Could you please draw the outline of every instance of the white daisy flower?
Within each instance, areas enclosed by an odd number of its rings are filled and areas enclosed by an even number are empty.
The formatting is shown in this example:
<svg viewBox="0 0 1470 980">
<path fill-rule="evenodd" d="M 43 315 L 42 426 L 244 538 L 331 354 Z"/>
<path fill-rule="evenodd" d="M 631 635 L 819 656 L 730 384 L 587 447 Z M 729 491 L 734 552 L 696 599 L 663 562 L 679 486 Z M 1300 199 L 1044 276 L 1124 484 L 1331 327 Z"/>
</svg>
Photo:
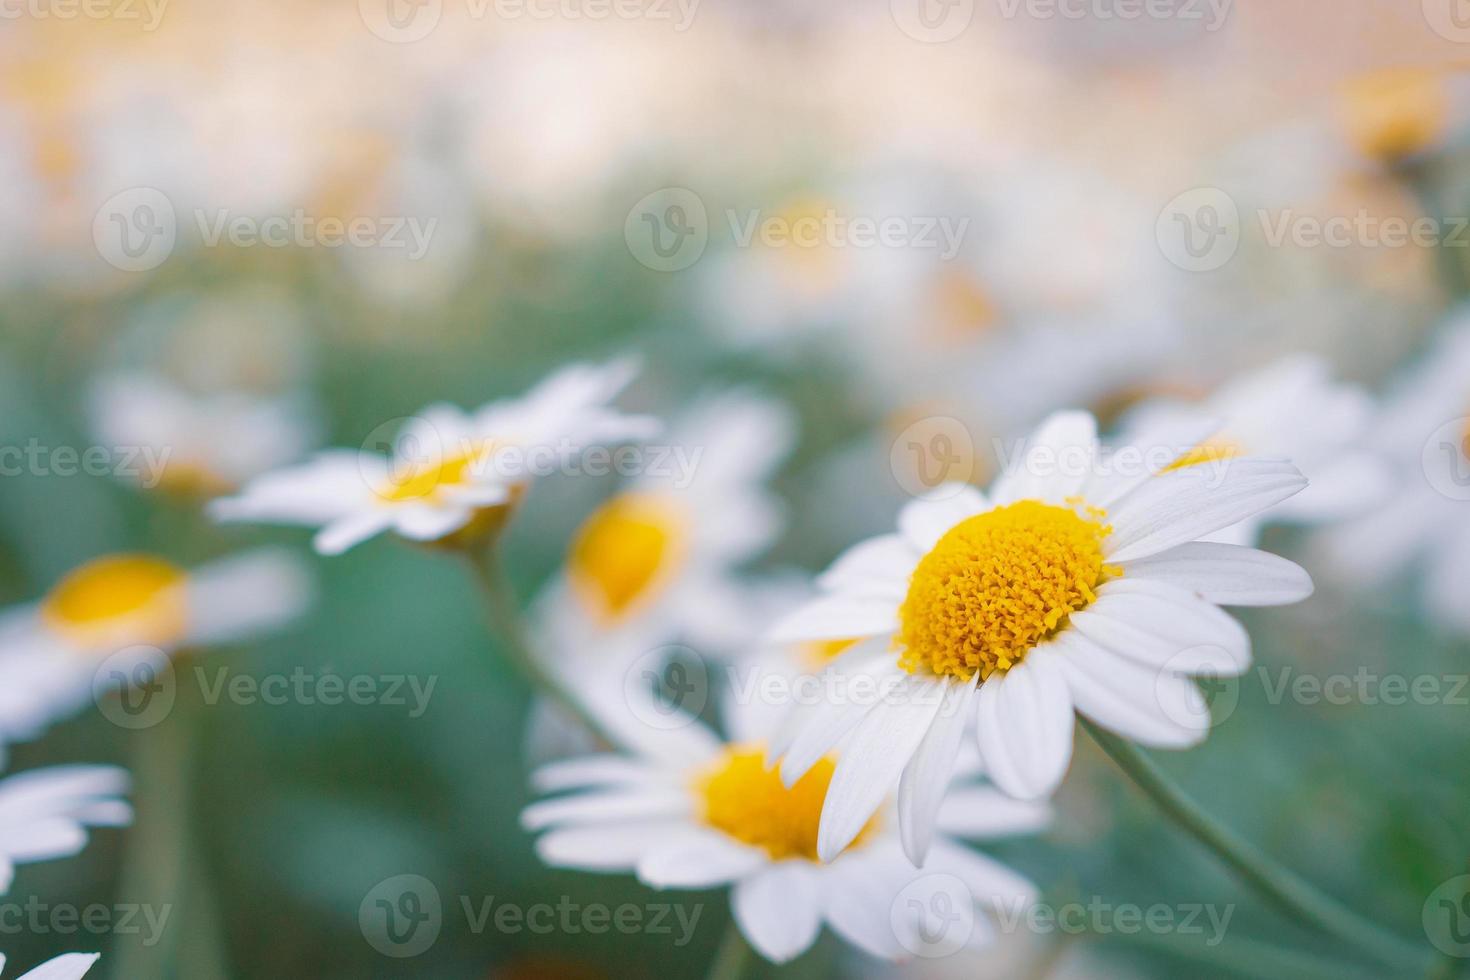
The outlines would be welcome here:
<svg viewBox="0 0 1470 980">
<path fill-rule="evenodd" d="M 1470 379 L 1470 322 L 1463 318 L 1446 331 L 1420 365 L 1406 374 L 1388 395 L 1368 440 L 1391 461 L 1403 480 L 1389 499 L 1369 514 L 1336 528 L 1322 540 L 1332 574 L 1361 586 L 1377 585 L 1423 561 L 1422 593 L 1425 607 L 1439 622 L 1470 633 L 1470 614 L 1463 597 L 1463 585 L 1470 573 Z"/>
<path fill-rule="evenodd" d="M 637 368 L 631 359 L 598 366 L 579 364 L 563 368 L 519 398 L 493 401 L 471 415 L 445 403 L 430 406 L 408 422 L 394 440 L 392 457 L 369 451 L 329 450 L 300 466 L 266 474 L 250 482 L 239 495 L 214 502 L 210 512 L 219 520 L 295 524 L 321 527 L 313 542 L 319 553 L 336 555 L 386 530 L 413 541 L 459 543 L 500 527 L 535 475 L 556 470 L 592 447 L 649 437 L 659 429 L 656 421 L 646 416 L 628 416 L 606 406 L 631 380 Z"/>
<path fill-rule="evenodd" d="M 20 976 L 17 980 L 80 980 L 100 958 L 100 954 L 88 954 L 70 953 L 54 958 Z M 3 971 L 6 961 L 5 955 L 0 954 L 0 971 Z"/>
<path fill-rule="evenodd" d="M 628 639 L 623 648 L 647 647 L 679 638 L 714 653 L 749 639 L 752 632 L 737 569 L 772 545 L 784 526 L 784 507 L 765 485 L 794 445 L 795 423 L 790 411 L 778 402 L 744 391 L 735 391 L 698 400 L 671 429 L 666 452 L 649 453 L 649 467 L 600 505 L 573 535 L 564 571 L 539 602 L 538 619 L 555 649 L 600 655 L 612 633 Z"/>
<path fill-rule="evenodd" d="M 317 439 L 317 422 L 302 399 L 287 396 L 261 397 L 240 392 L 192 393 L 159 376 L 128 372 L 108 375 L 93 382 L 89 406 L 91 426 L 100 443 L 117 451 L 130 450 L 142 465 L 122 474 L 148 489 L 158 488 L 190 495 L 216 496 L 233 491 L 251 477 L 301 457 Z"/>
<path fill-rule="evenodd" d="M 1074 708 L 1106 728 L 1148 745 L 1185 748 L 1204 738 L 1209 713 L 1189 674 L 1245 671 L 1251 658 L 1247 633 L 1217 604 L 1262 605 L 1297 601 L 1311 592 L 1310 578 L 1293 563 L 1253 549 L 1199 540 L 1288 498 L 1307 483 L 1286 461 L 1239 457 L 1217 477 L 1197 466 L 1161 473 L 1122 465 L 1127 457 L 1169 464 L 1168 446 L 1192 445 L 1208 433 L 1182 431 L 1151 452 L 1099 462 L 1094 418 L 1068 411 L 1049 418 L 987 494 L 956 484 L 903 507 L 897 532 L 862 542 L 843 554 L 817 581 L 825 595 L 778 623 L 771 636 L 778 641 L 861 639 L 830 668 L 848 680 L 849 694 L 811 712 L 776 742 L 784 779 L 792 784 L 842 742 L 818 842 L 819 855 L 829 859 L 849 844 L 896 784 L 905 849 L 916 862 L 924 858 L 949 767 L 971 717 L 987 772 L 1001 789 L 1020 798 L 1044 797 L 1060 783 L 1072 755 Z"/>
<path fill-rule="evenodd" d="M 66 575 L 42 599 L 0 612 L 0 743 L 33 738 L 51 724 L 85 706 L 104 677 L 122 688 L 133 677 L 161 665 L 171 653 L 185 648 L 235 642 L 279 627 L 301 614 L 312 600 L 312 583 L 298 558 L 285 551 L 263 548 L 187 570 L 152 554 L 115 554 L 94 559 Z"/>
<path fill-rule="evenodd" d="M 535 850 L 549 865 L 599 872 L 635 872 L 644 883 L 659 889 L 707 889 L 730 884 L 734 920 L 754 948 L 771 962 L 784 963 L 811 947 L 824 923 L 849 943 L 874 956 L 897 960 L 919 947 L 918 924 L 893 911 L 903 889 L 936 870 L 958 878 L 980 906 L 1017 912 L 1035 902 L 1036 889 L 1023 877 L 993 859 L 959 843 L 956 838 L 987 839 L 1040 831 L 1051 818 L 1047 806 L 1011 799 L 991 787 L 968 781 L 956 787 L 945 801 L 928 869 L 915 868 L 904 856 L 891 815 L 884 813 L 867 820 L 844 849 L 823 861 L 818 858 L 818 825 L 835 767 L 830 759 L 819 760 L 788 789 L 767 757 L 761 714 L 729 710 L 733 739 L 726 744 L 695 721 L 644 739 L 644 750 L 634 757 L 602 753 L 548 764 L 532 776 L 541 792 L 571 792 L 530 805 L 521 816 L 526 829 L 540 833 Z M 979 916 L 968 941 L 981 944 L 994 933 Z"/>
<path fill-rule="evenodd" d="M 66 765 L 33 770 L 0 778 L 0 895 L 8 891 L 17 865 L 71 856 L 81 851 L 88 840 L 88 827 L 120 827 L 132 822 L 132 809 L 120 796 L 128 789 L 128 776 L 123 770 L 108 766 Z"/>
<path fill-rule="evenodd" d="M 1289 458 L 1311 482 L 1307 489 L 1275 506 L 1203 539 L 1244 545 L 1257 542 L 1261 528 L 1268 523 L 1323 524 L 1359 514 L 1382 498 L 1390 489 L 1391 475 L 1383 461 L 1365 448 L 1364 441 L 1374 409 L 1372 397 L 1363 388 L 1333 380 L 1329 364 L 1314 355 L 1289 356 L 1227 383 L 1199 405 L 1159 398 L 1144 403 L 1132 411 L 1122 442 L 1131 445 L 1154 445 L 1154 435 L 1176 431 L 1198 412 L 1220 420 L 1221 428 L 1209 439 L 1181 456 L 1172 466 L 1221 468 L 1240 455 Z"/>
</svg>

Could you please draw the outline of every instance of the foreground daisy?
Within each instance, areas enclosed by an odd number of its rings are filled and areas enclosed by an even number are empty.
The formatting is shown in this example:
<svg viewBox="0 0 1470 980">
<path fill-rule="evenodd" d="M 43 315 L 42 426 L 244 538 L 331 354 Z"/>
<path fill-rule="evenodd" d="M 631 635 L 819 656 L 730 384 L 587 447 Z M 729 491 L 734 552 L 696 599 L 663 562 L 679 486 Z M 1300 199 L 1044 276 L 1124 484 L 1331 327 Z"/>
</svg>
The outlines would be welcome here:
<svg viewBox="0 0 1470 980">
<path fill-rule="evenodd" d="M 41 599 L 0 613 L 0 743 L 33 738 L 54 722 L 79 710 L 100 689 L 126 686 L 140 676 L 149 677 L 174 652 L 184 648 L 235 642 L 281 626 L 303 613 L 312 596 L 311 581 L 297 559 L 273 548 L 226 558 L 189 571 L 151 554 L 114 554 L 95 559 L 70 572 Z"/>
<path fill-rule="evenodd" d="M 120 373 L 102 377 L 93 384 L 90 401 L 91 425 L 100 443 L 119 452 L 119 474 L 147 488 L 210 497 L 234 491 L 248 478 L 301 457 L 316 440 L 316 423 L 301 398 L 261 397 L 235 392 L 200 395 L 182 389 L 161 377 L 134 373 Z"/>
<path fill-rule="evenodd" d="M 877 957 L 897 959 L 920 947 L 919 923 L 894 909 L 905 889 L 927 873 L 905 860 L 892 817 L 885 812 L 865 822 L 849 845 L 823 862 L 817 852 L 818 823 L 833 775 L 833 762 L 823 758 L 789 789 L 767 760 L 760 713 L 732 706 L 732 742 L 725 744 L 696 722 L 663 733 L 663 744 L 633 757 L 608 754 L 569 759 L 543 767 L 532 778 L 543 792 L 572 792 L 528 806 L 521 819 L 526 829 L 541 833 L 536 850 L 549 865 L 602 872 L 634 872 L 650 887 L 703 890 L 730 884 L 733 917 L 750 944 L 771 962 L 784 963 L 811 947 L 824 923 L 849 943 Z M 1033 885 L 1004 865 L 957 842 L 953 837 L 994 838 L 1042 830 L 1050 818 L 1046 806 L 1010 799 L 992 788 L 968 782 L 955 788 L 943 805 L 929 873 L 939 871 L 958 878 L 978 905 L 1019 914 L 1037 898 Z M 977 927 L 968 940 L 975 945 L 989 939 L 992 930 Z"/>
<path fill-rule="evenodd" d="M 501 525 L 534 476 L 558 470 L 590 449 L 647 437 L 658 430 L 657 422 L 645 416 L 627 416 L 606 406 L 632 379 L 637 365 L 625 359 L 602 366 L 578 364 L 559 370 L 520 398 L 490 402 L 471 415 L 445 403 L 428 407 L 398 432 L 391 457 L 373 451 L 328 450 L 303 465 L 266 474 L 250 482 L 239 495 L 214 502 L 210 512 L 219 520 L 295 524 L 320 527 L 313 544 L 323 554 L 338 554 L 386 530 L 415 542 L 463 542 Z"/>
<path fill-rule="evenodd" d="M 1219 471 L 1240 455 L 1290 459 L 1311 483 L 1305 490 L 1280 504 L 1208 536 L 1207 540 L 1254 545 L 1264 524 L 1276 522 L 1319 525 L 1360 514 L 1387 493 L 1392 480 L 1385 464 L 1365 448 L 1364 441 L 1373 412 L 1373 401 L 1365 389 L 1333 380 L 1330 367 L 1319 357 L 1302 355 L 1288 357 L 1225 384 L 1199 406 L 1165 398 L 1147 401 L 1132 411 L 1125 443 L 1148 446 L 1182 427 L 1196 411 L 1220 420 L 1220 430 L 1172 464 L 1175 468 L 1198 466 Z"/>
<path fill-rule="evenodd" d="M 775 745 L 786 784 L 793 785 L 834 749 L 840 750 L 817 845 L 819 856 L 830 859 L 851 843 L 895 785 L 906 850 L 915 863 L 923 860 L 949 770 L 969 720 L 973 719 L 986 771 L 999 787 L 1017 797 L 1036 799 L 1056 789 L 1072 753 L 1074 708 L 1106 728 L 1149 745 L 1184 748 L 1204 738 L 1209 716 L 1191 673 L 1241 673 L 1251 661 L 1248 635 L 1217 604 L 1258 605 L 1293 602 L 1311 593 L 1311 581 L 1297 565 L 1251 548 L 1198 542 L 1201 537 L 1250 517 L 1301 490 L 1307 483 L 1289 462 L 1239 457 L 1217 476 L 1193 466 L 1157 474 L 1100 464 L 1092 416 L 1073 412 L 1050 417 L 987 495 L 958 484 L 904 506 L 898 530 L 850 548 L 817 582 L 825 594 L 777 624 L 774 641 L 861 640 L 829 668 L 849 681 L 845 694 L 810 712 Z M 1181 432 L 1146 457 L 1167 466 L 1169 445 L 1192 445 L 1204 436 Z"/>
<path fill-rule="evenodd" d="M 16 980 L 80 980 L 100 958 L 100 954 L 85 954 L 71 953 L 57 957 L 20 976 Z M 6 961 L 4 955 L 0 953 L 0 971 L 3 971 Z"/>
<path fill-rule="evenodd" d="M 573 536 L 564 572 L 540 600 L 538 614 L 551 648 L 572 653 L 586 652 L 598 657 L 612 633 L 631 639 L 620 647 L 650 647 L 679 637 L 706 651 L 725 650 L 751 636 L 736 569 L 771 546 L 784 525 L 783 507 L 765 485 L 793 445 L 795 427 L 789 411 L 781 403 L 746 392 L 731 392 L 697 401 L 669 431 L 667 443 L 646 457 L 648 466 L 586 519 Z"/>
<path fill-rule="evenodd" d="M 132 808 L 120 797 L 128 788 L 128 776 L 123 770 L 106 766 L 55 766 L 12 775 L 0 780 L 0 895 L 9 890 L 16 865 L 73 856 L 87 844 L 87 827 L 123 827 L 132 821 Z"/>
</svg>

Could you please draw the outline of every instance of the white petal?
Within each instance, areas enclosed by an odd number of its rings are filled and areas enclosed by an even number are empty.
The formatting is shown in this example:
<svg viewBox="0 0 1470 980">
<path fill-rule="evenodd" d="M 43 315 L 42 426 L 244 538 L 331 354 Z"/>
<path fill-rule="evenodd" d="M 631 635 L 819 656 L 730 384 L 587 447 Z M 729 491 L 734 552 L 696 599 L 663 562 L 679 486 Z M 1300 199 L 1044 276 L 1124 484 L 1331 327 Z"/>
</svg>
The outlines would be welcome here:
<svg viewBox="0 0 1470 980">
<path fill-rule="evenodd" d="M 976 903 L 1015 915 L 1037 900 L 1038 890 L 1029 879 L 986 854 L 944 839 L 936 841 L 931 859 L 926 864 L 925 870 L 943 871 L 959 877 L 971 892 Z"/>
<path fill-rule="evenodd" d="M 870 636 L 892 632 L 898 628 L 898 609 L 901 603 L 898 598 L 877 598 L 839 594 L 813 600 L 779 620 L 768 633 L 768 639 L 776 643 L 792 643 L 812 640 L 841 639 Z"/>
<path fill-rule="evenodd" d="M 1073 743 L 1073 708 L 1065 679 L 1045 658 L 1035 663 L 1029 657 L 1003 674 L 995 674 L 980 684 L 977 702 L 977 743 L 990 777 L 1003 790 L 1016 798 L 1033 799 L 1049 795 L 1061 781 L 1070 761 Z"/>
<path fill-rule="evenodd" d="M 100 954 L 90 954 L 70 953 L 55 958 L 21 976 L 18 980 L 80 980 L 99 959 Z"/>
<path fill-rule="evenodd" d="M 190 615 L 189 642 L 208 645 L 236 641 L 286 624 L 304 613 L 315 599 L 315 584 L 304 562 L 293 553 L 284 549 L 264 548 L 218 560 L 195 570 L 189 577 L 188 598 Z"/>
<path fill-rule="evenodd" d="M 648 821 L 629 825 L 584 827 L 553 830 L 536 839 L 535 850 L 542 860 L 550 866 L 595 871 L 631 871 L 643 855 L 687 828 L 687 823 Z"/>
<path fill-rule="evenodd" d="M 1192 466 L 1162 474 L 1144 482 L 1109 510 L 1108 520 L 1113 529 L 1106 542 L 1110 561 L 1120 562 L 1142 558 L 1197 539 L 1255 515 L 1300 491 L 1308 483 L 1291 463 L 1280 460 L 1239 458 L 1224 461 L 1222 473 L 1211 466 Z"/>
<path fill-rule="evenodd" d="M 327 450 L 301 465 L 264 474 L 249 482 L 236 496 L 213 501 L 209 506 L 209 516 L 218 521 L 244 521 L 317 526 L 336 521 L 370 506 L 375 498 L 374 490 L 387 476 L 387 461 L 373 454 L 346 450 Z"/>
<path fill-rule="evenodd" d="M 1024 442 L 1022 455 L 1010 462 L 1004 474 L 997 479 L 990 490 L 996 506 L 1024 499 L 1034 499 L 1059 505 L 1068 497 L 1078 494 L 1093 474 L 1093 463 L 1097 451 L 1096 422 L 1090 413 L 1077 411 L 1057 412 L 1046 419 L 1032 436 Z"/>
<path fill-rule="evenodd" d="M 689 793 L 667 788 L 647 790 L 623 790 L 582 793 L 540 801 L 527 806 L 521 813 L 520 821 L 523 828 L 533 832 L 557 825 L 595 824 L 644 818 L 677 815 L 690 809 Z"/>
<path fill-rule="evenodd" d="M 900 598 L 920 555 L 903 535 L 889 534 L 868 539 L 853 546 L 838 556 L 827 570 L 817 578 L 817 584 L 824 592 L 861 595 L 897 593 Z"/>
<path fill-rule="evenodd" d="M 898 847 L 884 848 L 880 845 L 844 854 L 828 867 L 822 881 L 825 918 L 839 937 L 872 956 L 887 959 L 898 959 L 908 954 L 900 944 L 891 923 L 892 906 L 902 888 L 913 878 L 914 869 Z"/>
<path fill-rule="evenodd" d="M 649 849 L 638 861 L 637 873 L 640 880 L 654 888 L 707 888 L 725 884 L 753 873 L 767 864 L 769 859 L 765 851 L 741 843 L 716 831 L 693 828 L 665 838 L 663 842 Z"/>
<path fill-rule="evenodd" d="M 1032 655 L 1052 656 L 1065 675 L 1076 709 L 1099 725 L 1140 744 L 1153 747 L 1182 749 L 1198 744 L 1206 736 L 1210 723 L 1209 709 L 1194 680 L 1157 667 L 1146 666 L 1105 649 L 1075 631 L 1059 638 L 1046 648 L 1033 651 Z"/>
<path fill-rule="evenodd" d="M 916 866 L 922 865 L 932 838 L 937 816 L 954 772 L 955 762 L 970 715 L 970 703 L 976 689 L 977 675 L 968 682 L 951 683 L 944 688 L 944 700 L 933 723 L 910 762 L 903 771 L 899 786 L 898 807 L 901 837 L 906 854 Z"/>
<path fill-rule="evenodd" d="M 1071 614 L 1070 624 L 1083 635 L 1111 651 L 1150 667 L 1165 667 L 1177 673 L 1219 673 L 1232 668 L 1237 674 L 1248 669 L 1251 659 L 1250 637 L 1238 622 L 1217 607 L 1180 588 L 1162 582 L 1124 579 L 1108 582 L 1099 589 L 1098 599 L 1085 609 Z"/>
<path fill-rule="evenodd" d="M 962 521 L 989 508 L 986 497 L 978 490 L 966 484 L 949 483 L 939 486 L 930 492 L 907 503 L 899 512 L 898 527 L 902 537 L 921 553 L 929 551 L 946 532 Z"/>
<path fill-rule="evenodd" d="M 732 907 L 735 919 L 744 935 L 761 955 L 773 963 L 784 963 L 806 951 L 815 940 L 821 926 L 819 889 L 816 870 L 801 861 L 784 861 L 736 883 L 732 892 Z"/>
<path fill-rule="evenodd" d="M 1098 475 L 1084 488 L 1082 495 L 1093 505 L 1108 508 L 1128 493 L 1155 476 L 1220 430 L 1222 420 L 1191 410 L 1171 410 L 1160 419 L 1125 435 L 1121 445 L 1106 457 L 1107 467 L 1100 466 Z"/>
<path fill-rule="evenodd" d="M 1051 805 L 1040 802 L 1014 799 L 991 786 L 970 784 L 953 788 L 946 795 L 938 814 L 937 827 L 944 835 L 979 840 L 987 840 L 1041 832 L 1050 825 L 1053 815 Z"/>
<path fill-rule="evenodd" d="M 894 791 L 903 771 L 926 734 L 942 704 L 945 687 L 958 681 L 911 674 L 902 691 L 876 705 L 862 720 L 842 747 L 823 807 L 818 836 L 818 854 L 822 861 L 831 861 L 852 842 L 887 795 Z"/>
<path fill-rule="evenodd" d="M 386 530 L 392 524 L 392 514 L 385 508 L 374 507 L 347 515 L 326 525 L 313 537 L 313 546 L 319 554 L 330 556 L 340 555 L 360 543 Z"/>
<path fill-rule="evenodd" d="M 393 528 L 396 533 L 412 541 L 434 541 L 462 528 L 474 514 L 470 507 L 459 505 L 433 505 L 418 503 L 400 505 L 392 508 Z"/>
<path fill-rule="evenodd" d="M 653 782 L 664 778 L 661 771 L 644 763 L 617 755 L 605 754 L 560 760 L 543 765 L 532 774 L 531 784 L 538 792 L 553 792 L 582 787 L 637 785 Z"/>
<path fill-rule="evenodd" d="M 1124 577 L 1156 580 L 1179 586 L 1210 602 L 1223 605 L 1257 606 L 1287 604 L 1307 598 L 1313 591 L 1313 583 L 1305 570 L 1289 560 L 1253 548 L 1205 542 L 1190 542 L 1145 558 L 1123 564 Z"/>
<path fill-rule="evenodd" d="M 832 683 L 838 684 L 837 694 L 809 708 L 793 711 L 793 725 L 770 744 L 769 757 L 781 759 L 781 776 L 786 785 L 791 786 L 869 714 L 884 696 L 905 686 L 909 676 L 886 654 L 863 661 L 860 665 L 841 671 Z M 870 693 L 863 688 L 868 682 L 874 686 Z M 794 733 L 785 745 L 787 730 Z"/>
</svg>

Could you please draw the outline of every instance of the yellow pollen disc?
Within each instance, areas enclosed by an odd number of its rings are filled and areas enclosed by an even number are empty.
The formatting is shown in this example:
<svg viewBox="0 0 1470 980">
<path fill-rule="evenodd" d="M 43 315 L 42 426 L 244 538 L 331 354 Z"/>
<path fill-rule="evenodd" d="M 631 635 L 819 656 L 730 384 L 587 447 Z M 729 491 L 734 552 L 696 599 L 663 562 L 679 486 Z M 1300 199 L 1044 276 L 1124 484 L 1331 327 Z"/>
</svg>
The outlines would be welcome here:
<svg viewBox="0 0 1470 980">
<path fill-rule="evenodd" d="M 232 481 L 216 473 L 202 463 L 181 460 L 167 463 L 156 485 L 158 489 L 181 497 L 211 498 L 226 495 L 237 488 Z"/>
<path fill-rule="evenodd" d="M 613 497 L 596 510 L 579 529 L 569 551 L 568 576 L 575 593 L 594 616 L 606 622 L 620 621 L 655 597 L 681 564 L 687 545 L 687 520 L 678 502 L 660 494 L 631 492 Z"/>
<path fill-rule="evenodd" d="M 799 659 L 813 670 L 820 670 L 859 642 L 857 638 L 808 641 L 799 645 Z"/>
<path fill-rule="evenodd" d="M 779 766 L 767 768 L 762 746 L 732 746 L 699 778 L 696 788 L 703 802 L 702 820 L 708 825 L 744 843 L 764 849 L 773 861 L 798 857 L 817 862 L 817 838 L 822 808 L 836 764 L 830 759 L 822 759 L 789 789 L 781 782 Z M 876 817 L 867 824 L 849 847 L 859 846 L 875 827 Z"/>
<path fill-rule="evenodd" d="M 1161 472 L 1170 472 L 1194 466 L 1205 465 L 1236 458 L 1243 455 L 1243 450 L 1237 443 L 1222 439 L 1212 439 L 1202 443 L 1180 457 L 1164 468 Z"/>
<path fill-rule="evenodd" d="M 1423 151 L 1439 140 L 1446 127 L 1449 111 L 1445 90 L 1440 77 L 1426 69 L 1398 68 L 1379 71 L 1357 78 L 1347 86 L 1343 108 L 1344 120 L 1349 136 L 1361 152 L 1375 159 L 1392 161 Z"/>
<path fill-rule="evenodd" d="M 78 568 L 58 583 L 41 603 L 40 613 L 44 622 L 73 641 L 86 645 L 114 642 L 169 646 L 182 638 L 186 625 L 185 572 L 164 560 L 146 555 L 118 555 L 100 558 Z"/>
<path fill-rule="evenodd" d="M 1058 632 L 1071 614 L 1095 600 L 1097 586 L 1120 571 L 1103 563 L 1102 542 L 1111 530 L 1101 509 L 1057 506 L 1027 499 L 974 516 L 950 529 L 916 567 L 900 612 L 900 665 L 912 673 L 921 670 L 968 680 L 979 670 L 982 680 L 1019 663 L 1031 648 Z"/>
<path fill-rule="evenodd" d="M 377 491 L 379 497 L 391 503 L 432 502 L 438 500 L 443 490 L 463 485 L 475 474 L 475 465 L 482 462 L 490 447 L 481 447 L 411 467 L 404 472 L 392 475 Z"/>
</svg>

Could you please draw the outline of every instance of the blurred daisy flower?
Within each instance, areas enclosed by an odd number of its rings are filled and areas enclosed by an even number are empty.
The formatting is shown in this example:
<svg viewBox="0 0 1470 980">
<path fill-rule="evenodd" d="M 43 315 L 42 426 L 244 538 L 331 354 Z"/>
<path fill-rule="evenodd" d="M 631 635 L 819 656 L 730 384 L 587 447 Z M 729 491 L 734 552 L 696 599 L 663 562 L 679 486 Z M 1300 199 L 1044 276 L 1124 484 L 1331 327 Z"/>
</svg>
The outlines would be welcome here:
<svg viewBox="0 0 1470 980">
<path fill-rule="evenodd" d="M 1022 799 L 1046 796 L 1060 783 L 1072 755 L 1074 709 L 1106 728 L 1150 746 L 1183 747 L 1200 742 L 1208 729 L 1209 711 L 1190 674 L 1239 674 L 1250 664 L 1250 638 L 1218 604 L 1265 605 L 1300 601 L 1313 589 L 1306 573 L 1289 561 L 1246 547 L 1200 542 L 1203 537 L 1267 509 L 1306 487 L 1301 474 L 1287 461 L 1238 457 L 1218 474 L 1196 466 L 1160 472 L 1209 432 L 1183 430 L 1157 446 L 1101 458 L 1091 415 L 1068 411 L 1048 418 L 987 494 L 957 483 L 904 506 L 896 532 L 851 547 L 817 581 L 824 595 L 777 623 L 773 641 L 858 641 L 831 666 L 847 692 L 806 713 L 776 744 L 786 784 L 792 785 L 841 745 L 817 844 L 819 855 L 829 859 L 851 843 L 896 784 L 905 848 L 920 863 L 952 760 L 971 717 L 987 772 L 1001 789 Z"/>
<path fill-rule="evenodd" d="M 393 439 L 391 456 L 368 450 L 327 450 L 301 465 L 263 475 L 247 484 L 238 495 L 213 502 L 211 513 L 218 520 L 293 524 L 320 527 L 313 544 L 321 554 L 335 555 L 387 530 L 412 541 L 462 545 L 501 527 L 535 476 L 567 467 L 591 448 L 645 438 L 657 432 L 660 424 L 650 417 L 625 415 L 606 404 L 628 385 L 638 366 L 627 358 L 602 365 L 577 364 L 561 369 L 520 398 L 493 401 L 471 414 L 446 404 L 432 405 L 407 422 Z"/>
<path fill-rule="evenodd" d="M 782 403 L 743 390 L 709 396 L 695 403 L 671 429 L 666 447 L 649 447 L 646 466 L 586 519 L 573 536 L 563 573 L 542 598 L 537 618 L 564 649 L 599 653 L 598 639 L 614 632 L 633 639 L 628 646 L 649 646 L 679 638 L 711 651 L 727 650 L 752 634 L 735 570 L 771 546 L 784 527 L 784 508 L 765 485 L 795 443 L 795 421 Z"/>
<path fill-rule="evenodd" d="M 1221 467 L 1240 455 L 1290 459 L 1311 483 L 1303 492 L 1239 523 L 1206 536 L 1203 540 L 1254 545 L 1264 524 L 1275 522 L 1321 524 L 1359 515 L 1389 492 L 1392 480 L 1387 464 L 1363 445 L 1375 406 L 1366 389 L 1333 380 L 1329 365 L 1312 355 L 1289 356 L 1227 383 L 1198 405 L 1160 397 L 1143 403 L 1131 412 L 1122 442 L 1131 445 L 1153 445 L 1161 435 L 1178 430 L 1193 414 L 1202 413 L 1220 421 L 1221 428 L 1210 438 L 1173 462 L 1173 469 L 1194 466 Z"/>
<path fill-rule="evenodd" d="M 87 954 L 71 953 L 54 958 L 20 976 L 17 980 L 80 980 L 100 958 L 100 954 Z M 6 961 L 4 955 L 0 953 L 0 971 L 3 971 Z"/>
<path fill-rule="evenodd" d="M 99 442 L 117 452 L 130 451 L 146 465 L 128 475 L 146 489 L 156 488 L 189 496 L 213 497 L 233 491 L 251 477 L 299 458 L 318 440 L 316 419 L 302 399 L 289 396 L 260 397 L 239 392 L 194 394 L 157 375 L 118 372 L 95 380 L 90 395 L 90 421 Z"/>
<path fill-rule="evenodd" d="M 0 612 L 0 742 L 31 739 L 54 722 L 77 711 L 103 687 L 123 688 L 138 678 L 151 679 L 173 653 L 186 648 L 236 642 L 281 627 L 304 612 L 312 599 L 313 585 L 299 560 L 282 550 L 264 549 L 219 560 L 189 571 L 153 554 L 131 553 L 107 555 L 84 564 L 61 579 L 41 600 Z"/>
<path fill-rule="evenodd" d="M 899 904 L 906 889 L 938 870 L 959 880 L 973 903 L 1014 914 L 1036 901 L 1035 886 L 1008 867 L 958 842 L 957 838 L 990 839 L 1040 831 L 1051 818 L 1046 805 L 1014 800 L 972 779 L 974 767 L 960 766 L 942 773 L 945 783 L 954 775 L 957 784 L 944 802 L 928 868 L 915 868 L 904 856 L 893 818 L 886 812 L 871 817 L 839 853 L 818 857 L 818 827 L 835 769 L 831 759 L 819 759 L 800 780 L 787 787 L 769 760 L 762 712 L 750 713 L 733 697 L 726 706 L 733 737 L 727 744 L 690 717 L 683 726 L 659 732 L 660 746 L 633 757 L 605 754 L 562 760 L 539 769 L 532 778 L 538 790 L 565 794 L 530 805 L 521 816 L 524 827 L 539 834 L 536 852 L 552 866 L 600 872 L 633 872 L 651 887 L 702 890 L 730 884 L 733 916 L 745 938 L 766 959 L 780 964 L 801 954 L 814 943 L 824 923 L 849 943 L 875 956 L 897 960 L 922 947 L 919 926 Z M 968 941 L 980 945 L 993 934 L 978 916 Z"/>
<path fill-rule="evenodd" d="M 1361 586 L 1377 585 L 1404 571 L 1418 559 L 1424 562 L 1422 589 L 1426 609 L 1440 622 L 1470 633 L 1470 610 L 1464 600 L 1463 587 L 1470 569 L 1470 425 L 1470 320 L 1463 318 L 1444 333 L 1420 365 L 1406 373 L 1384 399 L 1383 411 L 1373 424 L 1368 442 L 1388 458 L 1402 479 L 1389 499 L 1370 513 L 1329 532 L 1323 540 L 1332 574 Z"/>
<path fill-rule="evenodd" d="M 12 882 L 16 865 L 71 856 L 81 851 L 88 840 L 88 827 L 120 827 L 132 822 L 132 809 L 120 796 L 128 789 L 128 776 L 123 770 L 108 766 L 63 765 L 33 770 L 0 779 L 0 894 L 7 892 Z"/>
</svg>

